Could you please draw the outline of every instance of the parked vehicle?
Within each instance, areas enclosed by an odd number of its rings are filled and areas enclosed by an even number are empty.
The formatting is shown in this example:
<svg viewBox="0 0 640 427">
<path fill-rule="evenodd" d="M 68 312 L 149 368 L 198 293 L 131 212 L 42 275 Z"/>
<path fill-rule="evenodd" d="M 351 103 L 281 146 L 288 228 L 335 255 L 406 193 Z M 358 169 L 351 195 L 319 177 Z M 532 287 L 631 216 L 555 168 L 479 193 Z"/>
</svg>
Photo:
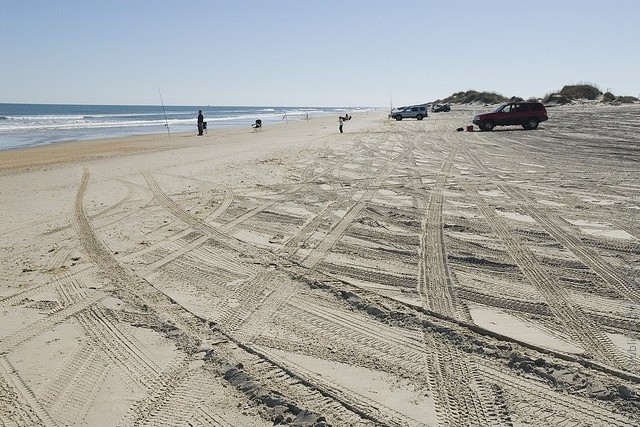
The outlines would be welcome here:
<svg viewBox="0 0 640 427">
<path fill-rule="evenodd" d="M 437 104 L 432 107 L 432 112 L 449 112 L 451 109 L 449 105 L 447 104 Z"/>
<path fill-rule="evenodd" d="M 392 111 L 390 117 L 399 121 L 405 118 L 414 118 L 418 120 L 422 120 L 423 118 L 428 116 L 427 109 L 427 104 L 423 104 L 421 105 L 415 105 L 411 106 L 401 107 Z"/>
<path fill-rule="evenodd" d="M 477 115 L 473 118 L 473 123 L 479 126 L 482 131 L 491 131 L 496 126 L 520 125 L 525 129 L 533 130 L 537 128 L 539 123 L 548 120 L 547 111 L 542 103 L 530 101 L 530 102 L 525 101 L 523 102 L 515 102 L 501 105 L 491 112 Z"/>
</svg>

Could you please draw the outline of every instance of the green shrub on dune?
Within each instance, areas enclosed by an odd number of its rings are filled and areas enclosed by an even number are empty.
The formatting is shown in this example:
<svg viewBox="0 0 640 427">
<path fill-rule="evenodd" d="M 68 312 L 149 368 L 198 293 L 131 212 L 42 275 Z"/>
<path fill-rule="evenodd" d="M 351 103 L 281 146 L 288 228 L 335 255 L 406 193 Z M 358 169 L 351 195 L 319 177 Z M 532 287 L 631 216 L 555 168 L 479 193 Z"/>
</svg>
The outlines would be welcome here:
<svg viewBox="0 0 640 427">
<path fill-rule="evenodd" d="M 580 84 L 576 85 L 565 85 L 559 93 L 559 94 L 568 98 L 572 100 L 582 99 L 591 100 L 596 100 L 599 96 L 603 94 L 598 88 L 592 85 L 588 84 Z"/>
<path fill-rule="evenodd" d="M 579 100 L 595 100 L 603 94 L 598 88 L 590 84 L 578 84 L 576 85 L 565 85 L 560 91 L 549 94 L 544 98 L 543 103 L 546 104 L 567 104 Z"/>
<path fill-rule="evenodd" d="M 563 95 L 561 95 L 557 93 L 552 93 L 547 95 L 546 95 L 542 102 L 545 104 L 558 104 L 562 105 L 571 103 L 571 99 Z"/>
<path fill-rule="evenodd" d="M 606 92 L 602 97 L 601 102 L 605 103 L 620 104 L 626 104 L 635 103 L 640 101 L 638 98 L 631 96 L 617 96 L 617 97 L 610 92 Z"/>
<path fill-rule="evenodd" d="M 500 94 L 493 92 L 480 92 L 473 90 L 457 92 L 446 98 L 434 101 L 434 103 L 445 104 L 469 104 L 473 103 L 492 104 L 496 104 L 506 102 L 510 99 Z"/>
<path fill-rule="evenodd" d="M 635 103 L 640 101 L 640 99 L 636 97 L 630 96 L 617 96 L 615 100 L 616 103 Z"/>
<path fill-rule="evenodd" d="M 618 104 L 625 103 L 633 103 L 640 102 L 638 98 L 631 96 L 616 96 L 608 91 L 604 94 L 596 85 L 585 83 L 571 85 L 565 85 L 560 91 L 549 93 L 541 100 L 545 104 L 560 105 L 569 104 L 575 101 L 598 101 L 604 103 Z M 469 90 L 454 93 L 446 98 L 433 101 L 433 104 L 475 104 L 492 105 L 510 102 L 520 102 L 525 99 L 516 96 L 509 98 L 495 92 Z M 532 96 L 529 100 L 539 100 Z"/>
</svg>

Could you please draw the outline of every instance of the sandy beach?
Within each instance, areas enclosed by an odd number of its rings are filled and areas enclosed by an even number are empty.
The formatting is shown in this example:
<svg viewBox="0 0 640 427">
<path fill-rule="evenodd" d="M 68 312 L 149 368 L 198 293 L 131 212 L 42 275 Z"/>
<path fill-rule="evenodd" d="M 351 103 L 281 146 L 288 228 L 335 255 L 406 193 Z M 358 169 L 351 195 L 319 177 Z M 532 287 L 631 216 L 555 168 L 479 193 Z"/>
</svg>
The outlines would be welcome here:
<svg viewBox="0 0 640 427">
<path fill-rule="evenodd" d="M 640 107 L 580 105 L 549 108 L 550 119 L 533 132 L 509 127 L 491 132 L 455 132 L 484 107 L 455 105 L 449 113 L 432 113 L 423 120 L 389 121 L 386 110 L 355 115 L 340 135 L 337 116 L 265 126 L 261 133 L 248 128 L 211 129 L 202 137 L 191 134 L 157 135 L 68 143 L 0 152 L 0 424 L 4 426 L 391 426 L 635 426 L 640 424 L 640 197 Z"/>
</svg>

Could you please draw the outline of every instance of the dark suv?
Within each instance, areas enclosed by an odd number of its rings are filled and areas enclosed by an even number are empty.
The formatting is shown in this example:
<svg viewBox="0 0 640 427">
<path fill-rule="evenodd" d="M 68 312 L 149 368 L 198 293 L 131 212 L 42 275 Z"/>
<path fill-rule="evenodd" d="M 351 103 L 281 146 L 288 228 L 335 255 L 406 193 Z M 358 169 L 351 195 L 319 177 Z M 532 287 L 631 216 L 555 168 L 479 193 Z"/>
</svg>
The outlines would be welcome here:
<svg viewBox="0 0 640 427">
<path fill-rule="evenodd" d="M 432 112 L 449 112 L 451 109 L 449 105 L 447 104 L 437 104 L 432 107 Z"/>
<path fill-rule="evenodd" d="M 473 120 L 473 123 L 479 126 L 482 131 L 491 131 L 495 126 L 516 125 L 521 125 L 524 129 L 528 129 L 532 130 L 537 128 L 539 123 L 548 120 L 547 111 L 541 102 L 518 102 L 505 104 L 501 105 L 492 112 L 476 115 Z"/>
</svg>

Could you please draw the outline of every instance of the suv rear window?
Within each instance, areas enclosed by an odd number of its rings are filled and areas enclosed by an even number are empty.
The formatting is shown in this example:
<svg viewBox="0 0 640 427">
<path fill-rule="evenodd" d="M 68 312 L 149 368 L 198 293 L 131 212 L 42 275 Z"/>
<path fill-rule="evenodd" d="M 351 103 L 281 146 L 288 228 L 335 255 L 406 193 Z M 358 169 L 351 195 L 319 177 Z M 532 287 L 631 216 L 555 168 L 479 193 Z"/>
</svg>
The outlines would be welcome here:
<svg viewBox="0 0 640 427">
<path fill-rule="evenodd" d="M 527 104 L 517 104 L 513 106 L 512 111 L 517 112 L 529 111 Z"/>
</svg>

